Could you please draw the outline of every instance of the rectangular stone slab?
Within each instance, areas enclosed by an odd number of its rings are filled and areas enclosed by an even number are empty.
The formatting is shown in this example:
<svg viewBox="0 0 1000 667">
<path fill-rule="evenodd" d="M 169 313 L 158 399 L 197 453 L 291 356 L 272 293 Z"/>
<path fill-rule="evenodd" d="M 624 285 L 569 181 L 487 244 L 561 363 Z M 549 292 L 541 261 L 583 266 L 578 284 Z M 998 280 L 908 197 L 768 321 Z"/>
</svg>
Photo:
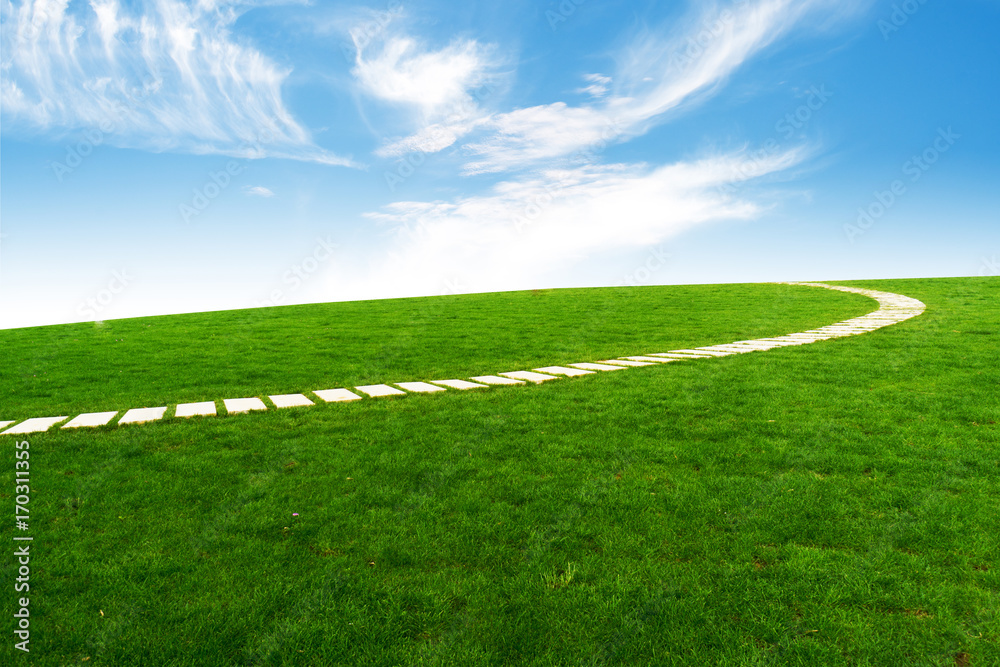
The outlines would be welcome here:
<svg viewBox="0 0 1000 667">
<path fill-rule="evenodd" d="M 668 353 L 653 353 L 647 356 L 672 358 L 680 360 L 685 359 L 695 359 L 712 358 L 712 355 L 708 354 L 690 354 Z"/>
<path fill-rule="evenodd" d="M 644 362 L 629 360 L 616 359 L 614 360 L 602 360 L 597 363 L 612 365 L 618 365 L 624 367 L 639 367 L 656 365 L 656 362 Z"/>
<path fill-rule="evenodd" d="M 500 373 L 500 375 L 515 379 L 524 380 L 535 383 L 540 383 L 551 380 L 560 379 L 554 376 L 537 373 L 530 371 L 516 371 L 512 372 Z"/>
<path fill-rule="evenodd" d="M 216 405 L 214 401 L 199 402 L 180 404 L 176 405 L 175 414 L 176 417 L 206 416 L 213 416 L 217 414 Z"/>
<path fill-rule="evenodd" d="M 279 395 L 267 396 L 278 408 L 290 407 L 311 406 L 315 404 L 302 394 L 289 394 L 285 395 Z"/>
<path fill-rule="evenodd" d="M 572 367 L 586 370 L 603 371 L 623 370 L 628 367 L 606 364 L 584 362 L 586 363 L 580 363 L 568 364 Z"/>
<path fill-rule="evenodd" d="M 715 351 L 705 348 L 699 348 L 695 350 L 672 350 L 671 352 L 679 353 L 683 353 L 687 352 L 697 354 L 709 354 L 716 357 L 727 356 L 732 353 L 727 353 L 723 352 Z"/>
<path fill-rule="evenodd" d="M 436 384 L 460 390 L 467 390 L 477 388 L 487 388 L 487 385 L 475 383 L 457 379 L 450 380 L 430 381 Z"/>
<path fill-rule="evenodd" d="M 152 421 L 161 420 L 166 410 L 166 406 L 162 407 L 132 409 L 126 412 L 124 416 L 118 422 L 119 425 L 131 423 L 142 423 Z"/>
<path fill-rule="evenodd" d="M 422 393 L 428 393 L 446 391 L 444 388 L 432 385 L 425 382 L 400 382 L 395 384 L 399 387 L 407 391 Z"/>
<path fill-rule="evenodd" d="M 664 357 L 644 356 L 630 356 L 623 359 L 641 362 L 666 363 L 677 361 L 677 359 Z"/>
<path fill-rule="evenodd" d="M 224 403 L 227 413 L 232 414 L 238 414 L 258 410 L 266 410 L 267 407 L 260 398 L 254 397 L 246 398 L 224 399 Z"/>
<path fill-rule="evenodd" d="M 537 372 L 558 375 L 565 375 L 569 377 L 575 377 L 593 373 L 594 371 L 575 368 L 568 368 L 560 366 L 550 366 L 547 367 L 533 369 Z"/>
<path fill-rule="evenodd" d="M 524 384 L 523 381 L 505 377 L 501 377 L 493 375 L 489 375 L 483 376 L 472 377 L 471 380 L 484 383 L 488 385 L 515 385 Z"/>
<path fill-rule="evenodd" d="M 105 425 L 113 419 L 118 413 L 117 411 L 111 411 L 109 412 L 80 414 L 62 426 L 61 428 L 93 427 Z"/>
<path fill-rule="evenodd" d="M 361 400 L 362 397 L 344 388 L 335 388 L 337 389 L 318 390 L 313 392 L 321 399 L 327 402 L 339 402 L 346 401 Z"/>
<path fill-rule="evenodd" d="M 11 434 L 23 434 L 41 432 L 46 431 L 54 425 L 66 419 L 66 415 L 59 417 L 31 418 L 5 431 L 0 435 Z"/>
<path fill-rule="evenodd" d="M 385 384 L 377 384 L 375 385 L 358 386 L 356 389 L 372 397 L 379 397 L 395 395 L 405 395 L 405 392 Z"/>
</svg>

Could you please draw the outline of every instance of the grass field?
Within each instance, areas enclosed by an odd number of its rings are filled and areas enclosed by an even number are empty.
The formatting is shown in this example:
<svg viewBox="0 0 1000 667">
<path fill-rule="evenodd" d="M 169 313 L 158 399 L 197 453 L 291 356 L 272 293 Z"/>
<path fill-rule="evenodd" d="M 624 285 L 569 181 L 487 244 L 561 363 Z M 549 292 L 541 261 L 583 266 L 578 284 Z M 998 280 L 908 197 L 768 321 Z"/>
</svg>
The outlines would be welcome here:
<svg viewBox="0 0 1000 667">
<path fill-rule="evenodd" d="M 882 280 L 847 284 L 906 294 L 928 304 L 921 317 L 862 336 L 764 352 L 600 374 L 532 386 L 420 395 L 252 414 L 30 435 L 32 472 L 32 651 L 11 664 L 54 665 L 717 665 L 1000 665 L 1000 279 Z M 800 331 L 875 310 L 877 304 L 860 296 L 804 287 L 737 285 L 531 292 L 284 308 L 0 332 L 0 418 L 8 419 L 384 382 L 461 377 Z M 4 438 L 4 502 L 13 505 L 14 438 Z M 10 555 L 3 562 L 6 581 L 14 581 L 17 566 Z"/>
</svg>

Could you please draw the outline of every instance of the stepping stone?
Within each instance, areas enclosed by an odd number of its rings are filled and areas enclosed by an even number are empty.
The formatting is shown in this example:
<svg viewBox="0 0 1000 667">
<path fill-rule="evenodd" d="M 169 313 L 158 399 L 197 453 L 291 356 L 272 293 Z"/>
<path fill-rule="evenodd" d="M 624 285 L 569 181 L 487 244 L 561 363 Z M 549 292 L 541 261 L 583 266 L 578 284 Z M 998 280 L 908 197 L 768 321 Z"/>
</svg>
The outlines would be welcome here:
<svg viewBox="0 0 1000 667">
<path fill-rule="evenodd" d="M 279 395 L 267 396 L 278 408 L 306 406 L 311 406 L 315 404 L 302 394 L 288 394 L 286 395 Z"/>
<path fill-rule="evenodd" d="M 603 360 L 597 363 L 601 364 L 616 365 L 624 367 L 638 367 L 656 365 L 656 362 L 644 362 L 629 360 L 614 359 L 616 360 Z"/>
<path fill-rule="evenodd" d="M 321 399 L 327 402 L 339 402 L 346 401 L 361 400 L 362 397 L 344 388 L 336 388 L 338 389 L 319 390 L 312 392 L 315 394 Z"/>
<path fill-rule="evenodd" d="M 533 370 L 542 373 L 546 373 L 556 375 L 564 375 L 570 377 L 580 376 L 593 373 L 594 371 L 575 368 L 568 368 L 560 366 L 548 366 L 550 367 L 537 368 Z"/>
<path fill-rule="evenodd" d="M 679 353 L 708 354 L 717 357 L 728 356 L 732 353 L 730 353 L 715 351 L 705 348 L 699 348 L 696 350 L 673 350 L 670 352 Z"/>
<path fill-rule="evenodd" d="M 681 360 L 686 359 L 695 359 L 712 358 L 712 355 L 708 354 L 689 354 L 667 353 L 653 353 L 647 356 L 658 357 L 663 357 Z"/>
<path fill-rule="evenodd" d="M 524 380 L 538 384 L 549 380 L 560 379 L 557 377 L 529 371 L 516 371 L 514 372 L 500 373 L 500 375 L 515 379 Z"/>
<path fill-rule="evenodd" d="M 668 363 L 673 362 L 678 360 L 673 358 L 646 356 L 630 356 L 623 359 L 634 361 L 643 362 L 664 363 Z"/>
<path fill-rule="evenodd" d="M 477 388 L 487 388 L 487 385 L 470 382 L 463 380 L 453 379 L 455 380 L 446 380 L 432 381 L 432 383 L 460 390 L 467 390 Z"/>
<path fill-rule="evenodd" d="M 569 364 L 569 366 L 586 370 L 601 371 L 623 370 L 628 367 L 607 364 L 595 363 L 575 363 L 573 364 Z"/>
<path fill-rule="evenodd" d="M 515 385 L 524 384 L 523 381 L 505 377 L 501 377 L 493 375 L 489 375 L 485 376 L 480 376 L 472 377 L 471 380 L 484 383 L 488 385 Z"/>
<path fill-rule="evenodd" d="M 109 411 L 111 412 L 93 413 L 88 413 L 79 415 L 68 422 L 60 428 L 94 427 L 105 425 L 111 421 L 118 413 L 118 411 Z"/>
<path fill-rule="evenodd" d="M 399 382 L 401 383 L 394 383 L 401 388 L 409 392 L 428 393 L 447 391 L 444 388 L 432 385 L 425 382 Z"/>
<path fill-rule="evenodd" d="M 375 384 L 377 385 L 358 386 L 356 389 L 372 397 L 379 397 L 395 395 L 405 395 L 405 392 L 385 384 Z"/>
<path fill-rule="evenodd" d="M 224 404 L 228 414 L 238 414 L 258 410 L 266 410 L 267 407 L 260 398 L 254 397 L 249 398 L 224 399 Z"/>
<path fill-rule="evenodd" d="M 0 421 L 0 429 L 6 428 L 8 426 L 14 423 L 14 422 L 15 421 L 12 420 L 8 421 Z"/>
<path fill-rule="evenodd" d="M 727 345 L 720 345 L 714 346 L 710 349 L 726 352 L 731 352 L 739 354 L 748 353 L 759 351 L 765 351 L 774 347 L 781 347 L 776 345 L 771 347 L 754 346 L 748 345 L 731 344 Z"/>
<path fill-rule="evenodd" d="M 214 401 L 201 402 L 178 404 L 175 410 L 175 417 L 208 416 L 213 416 L 217 414 L 216 405 Z"/>
<path fill-rule="evenodd" d="M 2 434 L 23 434 L 41 432 L 47 431 L 52 426 L 66 419 L 66 415 L 61 417 L 31 418 L 3 432 Z"/>
<path fill-rule="evenodd" d="M 124 416 L 119 420 L 118 425 L 133 423 L 142 423 L 150 421 L 161 420 L 166 410 L 166 406 L 150 408 L 132 409 L 126 412 Z"/>
</svg>

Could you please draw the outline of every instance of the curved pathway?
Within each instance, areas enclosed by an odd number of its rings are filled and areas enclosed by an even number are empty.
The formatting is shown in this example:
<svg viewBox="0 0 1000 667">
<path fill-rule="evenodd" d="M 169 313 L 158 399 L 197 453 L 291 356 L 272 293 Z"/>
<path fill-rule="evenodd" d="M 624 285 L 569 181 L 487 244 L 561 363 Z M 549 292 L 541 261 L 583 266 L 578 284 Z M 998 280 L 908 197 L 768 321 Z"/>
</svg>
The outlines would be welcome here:
<svg viewBox="0 0 1000 667">
<path fill-rule="evenodd" d="M 455 390 L 483 389 L 493 385 L 516 385 L 545 382 L 562 378 L 688 360 L 727 356 L 789 346 L 809 344 L 824 340 L 862 334 L 915 317 L 925 311 L 925 305 L 916 299 L 892 293 L 856 288 L 826 285 L 821 283 L 790 282 L 782 284 L 818 287 L 865 295 L 877 301 L 881 308 L 866 315 L 808 331 L 770 338 L 764 338 L 689 349 L 684 349 L 560 366 L 548 366 L 527 370 L 505 372 L 462 379 L 452 379 L 357 386 L 354 391 L 344 388 L 315 390 L 311 393 L 324 402 L 360 401 L 364 398 Z M 60 423 L 60 428 L 96 427 L 110 424 L 121 411 L 79 414 L 67 422 L 68 416 L 33 418 L 16 423 L 12 421 L 0 421 L 0 429 L 7 428 L 0 435 L 17 435 L 46 431 Z M 117 420 L 117 425 L 160 420 L 166 415 L 169 406 L 129 409 Z M 218 414 L 215 400 L 205 402 L 176 404 L 174 417 L 213 416 Z M 270 409 L 261 398 L 224 398 L 225 413 L 238 413 Z M 315 401 L 302 393 L 268 396 L 275 408 L 315 405 Z"/>
</svg>

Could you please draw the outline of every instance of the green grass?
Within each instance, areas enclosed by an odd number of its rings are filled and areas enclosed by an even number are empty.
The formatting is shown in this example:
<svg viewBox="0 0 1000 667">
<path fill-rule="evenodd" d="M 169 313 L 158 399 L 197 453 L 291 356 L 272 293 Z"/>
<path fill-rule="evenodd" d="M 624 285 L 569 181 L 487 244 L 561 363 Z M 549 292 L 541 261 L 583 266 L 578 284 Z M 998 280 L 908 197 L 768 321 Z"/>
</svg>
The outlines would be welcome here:
<svg viewBox="0 0 1000 667">
<path fill-rule="evenodd" d="M 0 419 L 11 419 L 304 391 L 385 382 L 465 377 L 554 364 L 594 360 L 799 331 L 868 312 L 878 306 L 871 299 L 822 289 L 772 285 L 712 286 L 550 290 L 312 305 L 179 316 L 141 318 L 85 324 L 0 331 Z"/>
<path fill-rule="evenodd" d="M 32 653 L 18 661 L 38 665 L 511 665 L 991 665 L 1000 663 L 1000 430 L 1000 279 L 941 279 L 848 283 L 907 294 L 928 304 L 925 315 L 870 334 L 795 348 L 600 374 L 532 386 L 402 397 L 244 415 L 32 436 Z M 123 353 L 90 349 L 102 332 L 82 327 L 26 331 L 0 333 L 5 356 L 31 358 L 3 388 L 16 398 L 1 411 L 44 408 L 47 391 L 68 407 L 101 408 L 94 399 L 216 397 L 377 381 L 427 379 L 427 364 L 441 376 L 522 368 L 802 330 L 872 310 L 871 301 L 824 290 L 763 285 L 562 291 L 314 307 L 261 314 L 222 313 L 211 350 L 226 350 L 228 325 L 236 348 L 263 352 L 215 360 L 219 372 L 199 382 L 196 371 L 214 368 L 209 355 L 187 367 L 150 370 L 146 381 L 100 377 L 64 358 L 171 358 L 157 346 L 195 322 L 208 330 L 213 317 L 146 319 L 148 339 Z M 274 364 L 329 334 L 315 329 L 333 312 L 349 334 L 321 346 L 322 369 L 298 362 L 284 381 Z M 3 439 L 5 489 L 12 489 L 13 438 Z M 390 332 L 384 344 L 375 341 L 366 322 Z M 15 570 L 10 556 L 2 561 L 9 582 Z M 282 350 L 274 339 L 293 327 Z M 33 367 L 51 379 L 26 379 Z"/>
</svg>

